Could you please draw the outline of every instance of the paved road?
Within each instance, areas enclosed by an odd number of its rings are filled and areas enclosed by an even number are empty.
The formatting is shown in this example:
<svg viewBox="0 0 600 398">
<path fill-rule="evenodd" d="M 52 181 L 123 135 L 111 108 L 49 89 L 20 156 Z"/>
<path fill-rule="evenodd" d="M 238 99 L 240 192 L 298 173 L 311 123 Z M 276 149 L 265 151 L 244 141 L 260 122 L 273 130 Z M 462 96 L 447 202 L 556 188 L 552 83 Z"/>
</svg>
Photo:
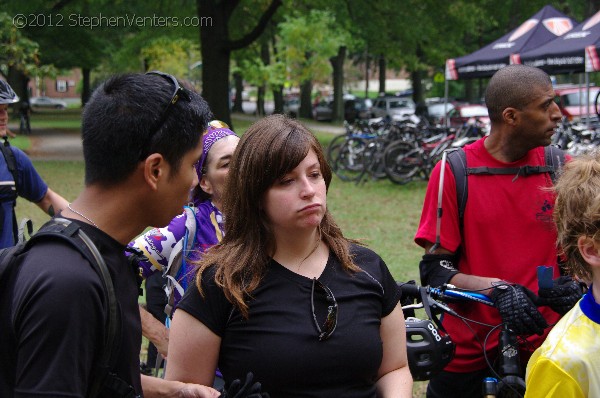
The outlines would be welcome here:
<svg viewBox="0 0 600 398">
<path fill-rule="evenodd" d="M 83 154 L 80 135 L 79 131 L 54 129 L 44 129 L 34 128 L 31 137 L 31 147 L 27 152 L 30 157 L 35 160 L 83 160 Z M 303 122 L 312 132 L 318 132 L 336 134 L 340 134 L 345 131 L 343 126 L 336 126 L 328 123 L 310 122 Z M 259 118 L 251 114 L 235 114 L 233 118 L 251 121 L 257 120 Z M 10 125 L 13 131 L 18 131 L 18 126 Z"/>
<path fill-rule="evenodd" d="M 307 126 L 310 130 L 314 132 L 318 132 L 336 134 L 341 134 L 345 132 L 344 126 L 340 125 L 334 125 L 330 123 L 324 123 L 313 121 L 304 121 L 303 119 L 302 123 Z M 248 109 L 244 106 L 245 113 L 243 114 L 238 113 L 234 114 L 233 118 L 251 121 L 255 121 L 259 118 L 246 110 Z M 267 109 L 267 113 L 269 113 Z M 243 103 L 246 104 L 246 102 Z"/>
<path fill-rule="evenodd" d="M 31 136 L 31 147 L 27 152 L 31 159 L 40 160 L 83 160 L 83 155 L 81 138 L 79 132 L 64 131 L 51 129 L 34 129 Z"/>
</svg>

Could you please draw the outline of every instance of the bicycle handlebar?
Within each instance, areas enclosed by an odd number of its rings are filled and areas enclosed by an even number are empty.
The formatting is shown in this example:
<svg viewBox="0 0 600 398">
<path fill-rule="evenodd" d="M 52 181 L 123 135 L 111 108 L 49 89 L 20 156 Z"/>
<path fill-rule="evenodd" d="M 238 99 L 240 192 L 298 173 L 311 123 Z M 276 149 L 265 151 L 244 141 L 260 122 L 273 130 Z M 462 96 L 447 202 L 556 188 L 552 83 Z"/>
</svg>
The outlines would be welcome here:
<svg viewBox="0 0 600 398">
<path fill-rule="evenodd" d="M 415 284 L 407 283 L 402 284 L 398 284 L 403 297 L 407 296 L 417 300 L 422 299 L 422 291 L 432 298 L 441 300 L 445 302 L 464 301 L 472 301 L 481 303 L 490 306 L 494 305 L 491 299 L 486 295 L 476 292 L 457 288 L 454 286 L 449 284 L 445 285 L 441 288 L 435 288 L 428 286 L 419 286 Z"/>
<path fill-rule="evenodd" d="M 489 377 L 483 380 L 483 390 L 486 397 L 523 397 L 525 390 L 525 383 L 521 375 L 521 367 L 519 361 L 517 337 L 515 333 L 503 326 L 498 337 L 499 357 L 499 373 L 493 378 Z M 421 286 L 411 283 L 397 283 L 403 298 L 407 297 L 422 303 L 418 305 L 403 305 L 402 309 L 410 309 L 424 307 L 428 316 L 432 317 L 428 307 L 441 310 L 452 315 L 460 317 L 455 311 L 448 307 L 444 303 L 460 301 L 469 301 L 476 302 L 490 306 L 494 306 L 492 300 L 487 296 L 478 292 L 460 289 L 450 284 L 446 284 L 439 288 L 435 288 L 428 286 Z M 543 279 L 548 279 L 545 274 Z M 485 343 L 483 347 L 485 353 Z"/>
</svg>

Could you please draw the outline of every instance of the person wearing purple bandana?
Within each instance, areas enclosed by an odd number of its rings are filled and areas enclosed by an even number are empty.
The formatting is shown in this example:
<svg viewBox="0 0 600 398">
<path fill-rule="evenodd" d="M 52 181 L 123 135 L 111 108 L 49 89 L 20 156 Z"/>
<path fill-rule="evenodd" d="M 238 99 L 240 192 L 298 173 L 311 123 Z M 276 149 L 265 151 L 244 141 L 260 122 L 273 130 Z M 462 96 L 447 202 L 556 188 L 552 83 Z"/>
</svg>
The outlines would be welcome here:
<svg viewBox="0 0 600 398">
<path fill-rule="evenodd" d="M 230 160 L 240 138 L 223 122 L 212 120 L 202 137 L 203 145 L 203 155 L 195 166 L 199 183 L 191 192 L 190 203 L 182 214 L 176 217 L 165 227 L 151 229 L 128 244 L 140 250 L 149 260 L 140 262 L 143 277 L 147 278 L 156 273 L 162 273 L 167 268 L 172 251 L 178 242 L 183 239 L 194 239 L 193 248 L 183 259 L 181 267 L 175 277 L 178 285 L 174 292 L 174 309 L 188 285 L 194 281 L 194 269 L 191 261 L 198 260 L 207 249 L 220 242 L 224 235 L 223 216 L 220 210 L 222 203 L 222 194 L 229 167 Z M 158 326 L 152 315 L 145 311 L 141 311 L 144 336 L 154 343 L 161 354 L 166 358 L 168 342 L 168 332 L 162 325 Z M 196 232 L 194 237 L 186 235 L 186 211 L 195 213 Z"/>
</svg>

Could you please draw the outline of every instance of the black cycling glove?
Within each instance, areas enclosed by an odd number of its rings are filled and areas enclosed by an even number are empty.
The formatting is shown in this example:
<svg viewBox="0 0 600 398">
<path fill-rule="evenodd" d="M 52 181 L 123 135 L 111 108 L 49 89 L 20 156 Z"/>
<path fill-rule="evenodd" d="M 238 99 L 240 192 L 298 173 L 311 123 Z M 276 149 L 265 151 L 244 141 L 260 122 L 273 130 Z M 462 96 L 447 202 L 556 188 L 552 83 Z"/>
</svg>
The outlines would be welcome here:
<svg viewBox="0 0 600 398">
<path fill-rule="evenodd" d="M 243 385 L 239 379 L 235 379 L 226 390 L 224 389 L 221 393 L 220 398 L 269 398 L 269 394 L 261 391 L 261 386 L 260 382 L 253 383 L 253 376 L 252 372 L 248 372 L 245 380 Z"/>
<path fill-rule="evenodd" d="M 548 306 L 554 311 L 561 315 L 561 316 L 567 313 L 581 298 L 583 294 L 583 290 L 581 284 L 573 279 L 569 276 L 562 276 L 553 280 L 553 286 L 550 288 L 540 288 L 538 292 L 539 297 L 538 304 Z"/>
<path fill-rule="evenodd" d="M 537 299 L 534 293 L 528 289 L 518 284 L 498 283 L 491 293 L 491 298 L 499 312 L 502 319 L 508 328 L 520 335 L 529 335 L 533 334 L 542 335 L 544 331 L 548 326 L 544 318 L 537 308 L 534 303 Z"/>
</svg>

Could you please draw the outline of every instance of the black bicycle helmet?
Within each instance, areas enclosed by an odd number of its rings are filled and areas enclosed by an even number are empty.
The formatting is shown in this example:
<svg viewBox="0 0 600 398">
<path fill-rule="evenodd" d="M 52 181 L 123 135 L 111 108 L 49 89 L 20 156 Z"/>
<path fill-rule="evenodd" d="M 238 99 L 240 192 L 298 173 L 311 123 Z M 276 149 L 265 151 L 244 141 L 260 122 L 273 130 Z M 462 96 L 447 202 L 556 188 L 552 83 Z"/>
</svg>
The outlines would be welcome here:
<svg viewBox="0 0 600 398">
<path fill-rule="evenodd" d="M 0 80 L 0 104 L 10 104 L 15 103 L 19 101 L 19 97 L 17 95 L 11 87 L 6 81 Z"/>
<path fill-rule="evenodd" d="M 455 345 L 452 341 L 449 335 L 441 333 L 432 321 L 411 317 L 406 318 L 407 354 L 409 367 L 414 380 L 419 381 L 429 380 L 434 375 L 441 371 L 450 362 L 454 355 L 455 349 Z"/>
</svg>

